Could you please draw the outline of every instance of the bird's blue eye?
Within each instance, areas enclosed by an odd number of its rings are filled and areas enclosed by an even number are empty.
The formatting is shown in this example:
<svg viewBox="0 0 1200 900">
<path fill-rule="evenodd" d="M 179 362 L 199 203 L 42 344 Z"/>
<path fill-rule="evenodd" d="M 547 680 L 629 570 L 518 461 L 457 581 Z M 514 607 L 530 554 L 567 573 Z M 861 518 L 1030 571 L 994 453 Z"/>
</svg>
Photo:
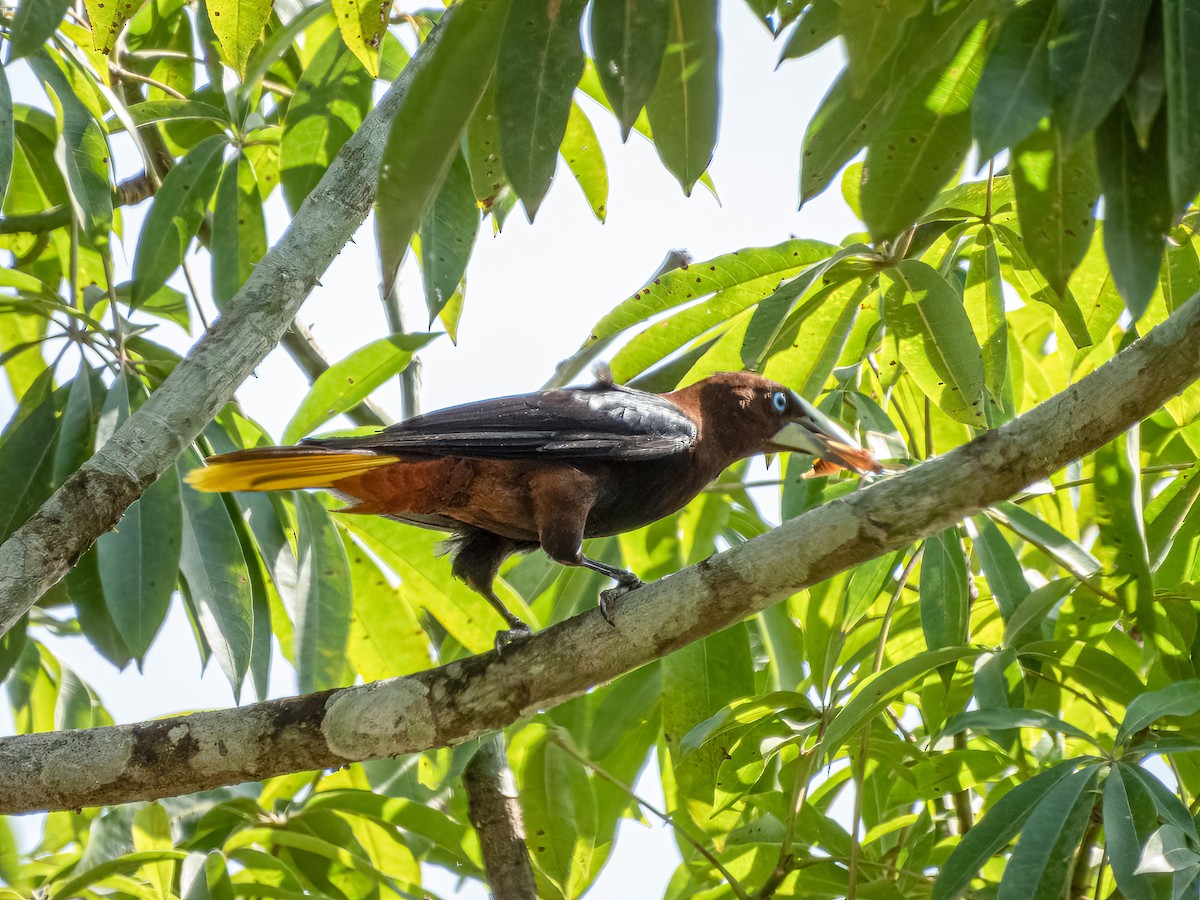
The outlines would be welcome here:
<svg viewBox="0 0 1200 900">
<path fill-rule="evenodd" d="M 773 407 L 779 412 L 785 412 L 788 406 L 788 400 L 787 396 L 784 392 L 780 391 L 773 394 L 771 400 Z"/>
</svg>

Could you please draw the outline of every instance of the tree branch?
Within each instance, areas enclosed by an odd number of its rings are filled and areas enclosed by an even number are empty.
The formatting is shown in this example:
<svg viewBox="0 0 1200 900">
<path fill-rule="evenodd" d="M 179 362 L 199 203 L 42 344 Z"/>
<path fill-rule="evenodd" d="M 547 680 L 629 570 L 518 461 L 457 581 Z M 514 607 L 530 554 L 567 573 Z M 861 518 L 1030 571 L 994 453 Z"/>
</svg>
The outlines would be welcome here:
<svg viewBox="0 0 1200 900">
<path fill-rule="evenodd" d="M 522 810 L 505 753 L 502 733 L 497 733 L 484 740 L 463 773 L 463 780 L 468 800 L 469 818 L 479 837 L 488 883 L 495 900 L 537 900 L 537 888 L 526 843 Z"/>
<path fill-rule="evenodd" d="M 78 731 L 41 733 L 0 739 L 0 814 L 81 807 L 163 797 L 287 773 L 411 753 L 454 744 L 552 707 L 733 623 L 838 572 L 942 530 L 1091 452 L 1150 414 L 1200 376 L 1200 298 L 1193 298 L 1161 325 L 1088 376 L 1026 414 L 949 453 L 812 510 L 766 534 L 631 593 L 617 601 L 613 628 L 593 609 L 506 649 L 503 657 L 490 652 L 405 677 L 315 694 L 148 722 Z"/>
<path fill-rule="evenodd" d="M 42 594 L 60 580 L 100 535 L 113 527 L 124 512 L 173 461 L 233 395 L 235 389 L 280 341 L 300 306 L 322 274 L 365 219 L 375 200 L 376 179 L 389 124 L 413 82 L 435 52 L 445 25 L 457 12 L 451 8 L 342 150 L 302 206 L 278 244 L 267 253 L 225 311 L 157 391 L 125 421 L 111 439 L 55 492 L 0 548 L 0 632 L 7 631 Z"/>
</svg>

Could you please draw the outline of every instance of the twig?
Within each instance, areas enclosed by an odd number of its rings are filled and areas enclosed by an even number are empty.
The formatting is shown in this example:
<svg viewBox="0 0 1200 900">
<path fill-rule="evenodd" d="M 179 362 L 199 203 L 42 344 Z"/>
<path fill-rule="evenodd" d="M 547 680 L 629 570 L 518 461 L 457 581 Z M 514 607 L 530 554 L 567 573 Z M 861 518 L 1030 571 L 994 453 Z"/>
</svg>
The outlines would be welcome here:
<svg viewBox="0 0 1200 900">
<path fill-rule="evenodd" d="M 401 392 L 401 419 L 405 420 L 420 414 L 419 387 L 420 358 L 414 352 L 409 363 L 399 374 L 399 380 Z M 399 290 L 399 277 L 392 280 L 391 288 L 383 299 L 384 310 L 390 332 L 394 335 L 404 335 L 405 331 L 403 312 Z"/>
</svg>

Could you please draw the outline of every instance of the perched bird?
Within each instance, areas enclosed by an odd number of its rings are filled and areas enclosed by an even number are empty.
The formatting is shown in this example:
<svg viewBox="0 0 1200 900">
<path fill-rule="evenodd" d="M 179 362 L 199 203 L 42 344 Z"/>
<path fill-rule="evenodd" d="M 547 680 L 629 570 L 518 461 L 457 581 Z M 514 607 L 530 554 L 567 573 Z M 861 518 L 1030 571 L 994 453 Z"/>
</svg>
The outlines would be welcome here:
<svg viewBox="0 0 1200 900">
<path fill-rule="evenodd" d="M 365 436 L 309 439 L 297 446 L 250 449 L 211 457 L 206 467 L 191 471 L 188 482 L 203 491 L 261 491 L 324 487 L 350 503 L 342 512 L 376 514 L 420 527 L 448 531 L 453 573 L 493 605 L 510 627 L 497 635 L 497 649 L 531 630 L 505 607 L 492 588 L 499 566 L 509 555 L 540 548 L 552 559 L 567 566 L 584 566 L 616 580 L 617 586 L 600 594 L 600 610 L 610 622 L 610 602 L 641 583 L 631 572 L 583 556 L 582 539 L 612 535 L 647 525 L 682 508 L 730 464 L 755 454 L 794 449 L 818 457 L 822 474 L 842 467 L 864 474 L 881 471 L 873 457 L 810 403 L 782 385 L 749 373 L 720 373 L 668 394 L 653 394 L 618 385 L 603 374 L 595 385 L 493 399 L 428 413 Z"/>
</svg>

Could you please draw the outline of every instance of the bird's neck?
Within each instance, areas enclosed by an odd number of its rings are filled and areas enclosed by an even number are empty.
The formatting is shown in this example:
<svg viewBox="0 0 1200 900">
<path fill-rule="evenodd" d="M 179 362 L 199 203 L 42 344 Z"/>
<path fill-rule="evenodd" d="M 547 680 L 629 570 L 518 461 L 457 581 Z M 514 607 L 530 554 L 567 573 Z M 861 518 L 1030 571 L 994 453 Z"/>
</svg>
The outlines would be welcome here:
<svg viewBox="0 0 1200 900">
<path fill-rule="evenodd" d="M 704 479 L 705 483 L 714 479 L 730 465 L 760 451 L 752 437 L 736 427 L 737 415 L 730 417 L 729 410 L 717 410 L 709 408 L 711 404 L 704 403 L 703 382 L 699 382 L 664 396 L 683 410 L 696 425 L 697 433 L 692 449 L 693 466 Z"/>
</svg>

